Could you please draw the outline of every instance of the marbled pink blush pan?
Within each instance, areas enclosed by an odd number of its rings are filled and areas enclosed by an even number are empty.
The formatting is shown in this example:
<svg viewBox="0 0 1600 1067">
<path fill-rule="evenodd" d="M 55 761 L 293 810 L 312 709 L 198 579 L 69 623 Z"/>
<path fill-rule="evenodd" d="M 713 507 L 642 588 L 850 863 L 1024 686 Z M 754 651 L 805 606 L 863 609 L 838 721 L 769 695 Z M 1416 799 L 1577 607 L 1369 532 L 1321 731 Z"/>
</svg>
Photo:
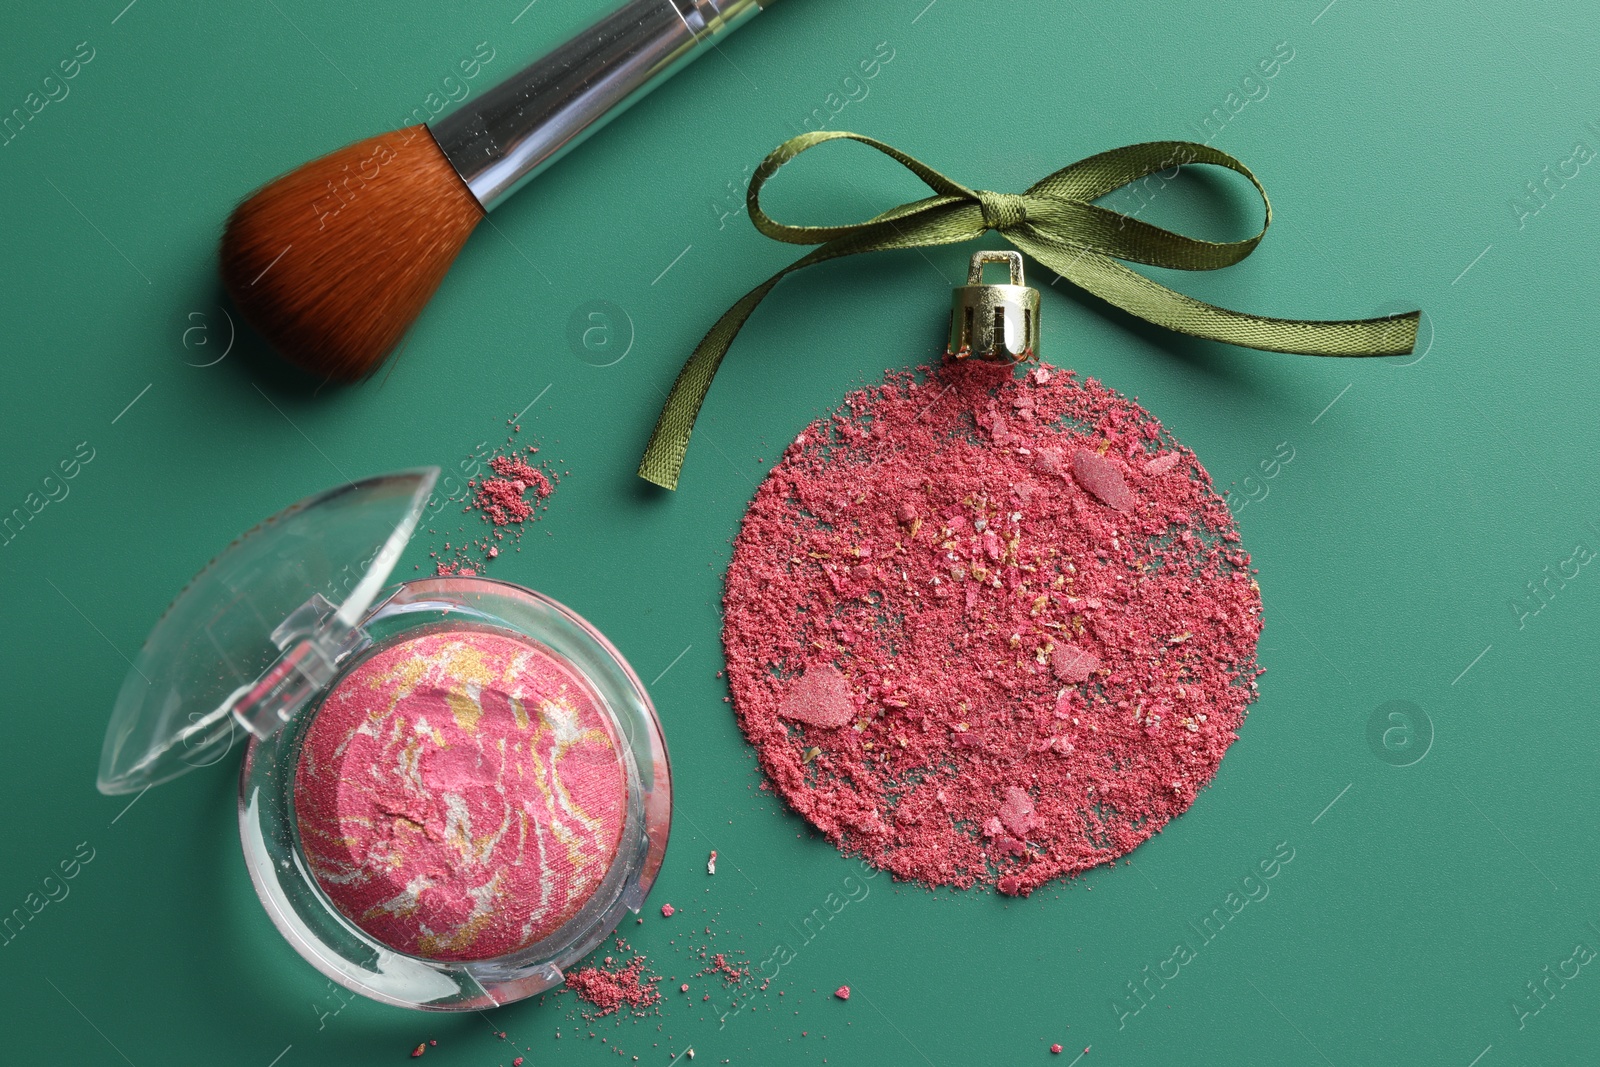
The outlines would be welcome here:
<svg viewBox="0 0 1600 1067">
<path fill-rule="evenodd" d="M 374 938 L 403 953 L 435 960 L 486 960 L 521 951 L 561 929 L 595 895 L 613 864 L 627 817 L 627 778 L 617 742 L 594 694 L 566 663 L 538 644 L 499 632 L 463 628 L 410 637 L 367 654 L 328 694 L 307 730 L 296 767 L 294 804 L 299 837 L 313 876 L 338 911 Z"/>
</svg>

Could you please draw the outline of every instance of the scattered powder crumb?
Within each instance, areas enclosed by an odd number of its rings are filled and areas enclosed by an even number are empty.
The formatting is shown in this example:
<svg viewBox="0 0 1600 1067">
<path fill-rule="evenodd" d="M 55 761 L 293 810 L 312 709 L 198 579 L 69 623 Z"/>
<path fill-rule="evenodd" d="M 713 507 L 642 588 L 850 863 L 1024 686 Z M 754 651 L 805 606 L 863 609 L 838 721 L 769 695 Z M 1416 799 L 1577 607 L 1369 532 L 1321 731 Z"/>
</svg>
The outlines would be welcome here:
<svg viewBox="0 0 1600 1067">
<path fill-rule="evenodd" d="M 675 908 L 669 903 L 662 905 L 661 912 L 662 916 L 669 918 L 675 914 Z"/>
<path fill-rule="evenodd" d="M 732 995 L 735 1009 L 743 1007 L 745 999 L 766 990 L 769 983 L 754 978 L 746 954 L 737 948 L 713 953 L 712 948 L 722 931 L 714 930 L 720 913 L 709 913 L 703 941 L 697 928 L 679 928 L 669 942 L 674 953 L 697 961 L 689 967 L 704 966 L 682 982 L 676 973 L 669 978 L 654 972 L 654 967 L 684 973 L 675 966 L 669 968 L 656 961 L 654 965 L 632 948 L 624 937 L 615 936 L 580 968 L 568 974 L 566 985 L 554 995 L 577 994 L 568 1011 L 580 1037 L 588 1023 L 587 1035 L 611 1046 L 609 1052 L 625 1055 L 615 1043 L 595 1032 L 597 1020 L 616 1015 L 613 1025 L 620 1028 L 655 1015 L 663 1018 L 661 983 L 666 982 L 686 998 L 685 1009 L 704 1008 L 712 999 L 710 992 L 696 998 L 702 990 L 692 988 L 692 979 L 715 975 Z M 682 1055 L 692 1059 L 694 1052 L 686 1050 Z M 655 1028 L 660 1032 L 667 1023 L 659 1022 Z M 563 1036 L 559 1027 L 555 1037 Z"/>
<path fill-rule="evenodd" d="M 521 426 L 516 426 L 499 453 L 487 457 L 488 472 L 467 480 L 469 494 L 462 512 L 475 514 L 488 529 L 479 537 L 446 542 L 443 549 L 432 552 L 436 562 L 436 573 L 443 576 L 473 576 L 483 573 L 488 562 L 499 557 L 502 544 L 520 542 L 526 525 L 537 520 L 557 486 L 558 476 L 549 466 L 535 461 L 539 451 L 538 445 L 518 445 L 515 438 Z"/>
<path fill-rule="evenodd" d="M 1063 1051 L 1063 1047 L 1060 1043 L 1050 1045 L 1050 1052 L 1053 1054 L 1059 1054 Z"/>
<path fill-rule="evenodd" d="M 711 849 L 707 864 L 707 871 L 708 875 L 715 875 L 716 871 L 717 851 Z"/>
<path fill-rule="evenodd" d="M 851 991 L 849 985 L 841 985 L 834 994 L 838 999 L 848 1001 L 850 997 Z"/>
<path fill-rule="evenodd" d="M 610 1015 L 625 1007 L 640 1015 L 646 1014 L 645 1010 L 658 1004 L 661 998 L 658 987 L 659 976 L 645 976 L 646 958 L 636 954 L 624 965 L 615 964 L 613 957 L 606 957 L 603 965 L 587 966 L 567 975 L 566 986 L 599 1010 L 584 1015 L 586 1019 L 596 1019 Z"/>
<path fill-rule="evenodd" d="M 423 1056 L 426 1050 L 427 1046 L 426 1042 L 421 1042 L 411 1051 L 410 1056 L 412 1058 L 417 1058 Z"/>
<path fill-rule="evenodd" d="M 1016 376 L 1011 369 L 965 360 L 915 374 L 895 371 L 798 435 L 760 487 L 737 536 L 726 583 L 724 640 L 734 709 L 775 791 L 835 844 L 902 879 L 1025 895 L 1046 882 L 1116 860 L 1182 813 L 1214 775 L 1255 694 L 1261 597 L 1230 514 L 1198 461 L 1139 406 L 1091 379 L 1041 365 Z"/>
<path fill-rule="evenodd" d="M 708 967 L 697 973 L 696 977 L 714 974 L 719 975 L 728 986 L 740 985 L 751 976 L 748 966 L 731 962 L 725 953 L 719 952 L 709 957 Z"/>
</svg>

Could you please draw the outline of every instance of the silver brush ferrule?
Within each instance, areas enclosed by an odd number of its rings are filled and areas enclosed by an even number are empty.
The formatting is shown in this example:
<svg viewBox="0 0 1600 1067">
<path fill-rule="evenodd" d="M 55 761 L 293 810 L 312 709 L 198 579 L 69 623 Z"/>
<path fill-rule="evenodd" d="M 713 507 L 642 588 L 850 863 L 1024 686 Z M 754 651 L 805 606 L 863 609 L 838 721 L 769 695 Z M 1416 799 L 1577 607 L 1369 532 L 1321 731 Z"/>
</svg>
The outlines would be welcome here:
<svg viewBox="0 0 1600 1067">
<path fill-rule="evenodd" d="M 708 48 L 718 38 L 744 23 L 775 0 L 632 0 L 569 41 L 429 126 L 435 140 L 485 210 L 490 210 L 549 165 Z"/>
</svg>

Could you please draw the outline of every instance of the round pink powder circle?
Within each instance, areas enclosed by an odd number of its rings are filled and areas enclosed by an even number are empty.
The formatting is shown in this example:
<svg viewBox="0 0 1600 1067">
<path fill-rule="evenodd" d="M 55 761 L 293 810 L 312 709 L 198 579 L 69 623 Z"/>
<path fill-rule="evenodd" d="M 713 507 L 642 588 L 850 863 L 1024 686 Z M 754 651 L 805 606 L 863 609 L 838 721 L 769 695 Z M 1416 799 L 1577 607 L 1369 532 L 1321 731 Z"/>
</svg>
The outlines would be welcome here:
<svg viewBox="0 0 1600 1067">
<path fill-rule="evenodd" d="M 541 646 L 497 632 L 466 629 L 404 639 L 371 653 L 338 681 L 316 712 L 302 742 L 295 778 L 295 808 L 301 845 L 312 875 L 339 911 L 374 938 L 401 952 L 441 960 L 489 959 L 518 951 L 552 934 L 577 913 L 601 885 L 618 850 L 627 810 L 627 783 L 617 744 L 594 695 L 568 665 Z"/>
<path fill-rule="evenodd" d="M 759 488 L 736 540 L 726 585 L 724 638 L 735 712 L 776 792 L 837 845 L 904 879 L 964 887 L 984 882 L 1012 895 L 1118 858 L 1184 811 L 1214 774 L 1254 695 L 1261 598 L 1230 514 L 1198 461 L 1137 404 L 1072 372 L 1038 365 L 1024 372 L 968 361 L 946 363 L 925 377 L 891 371 L 883 385 L 850 394 L 841 409 L 802 432 Z"/>
</svg>

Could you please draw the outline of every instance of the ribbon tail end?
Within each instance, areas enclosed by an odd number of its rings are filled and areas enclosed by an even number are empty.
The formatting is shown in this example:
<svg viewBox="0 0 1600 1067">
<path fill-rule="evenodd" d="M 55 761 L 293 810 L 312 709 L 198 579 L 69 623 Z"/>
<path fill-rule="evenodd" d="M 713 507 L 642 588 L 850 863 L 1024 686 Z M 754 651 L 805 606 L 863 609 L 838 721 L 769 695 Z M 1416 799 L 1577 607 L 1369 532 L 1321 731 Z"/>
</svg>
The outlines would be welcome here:
<svg viewBox="0 0 1600 1067">
<path fill-rule="evenodd" d="M 678 474 L 650 469 L 650 464 L 646 461 L 641 463 L 637 471 L 637 476 L 646 481 L 668 491 L 677 491 Z"/>
<path fill-rule="evenodd" d="M 1407 324 L 1408 330 L 1403 351 L 1396 354 L 1408 355 L 1413 354 L 1415 350 L 1417 334 L 1419 329 L 1422 312 L 1420 309 L 1396 316 Z"/>
</svg>

